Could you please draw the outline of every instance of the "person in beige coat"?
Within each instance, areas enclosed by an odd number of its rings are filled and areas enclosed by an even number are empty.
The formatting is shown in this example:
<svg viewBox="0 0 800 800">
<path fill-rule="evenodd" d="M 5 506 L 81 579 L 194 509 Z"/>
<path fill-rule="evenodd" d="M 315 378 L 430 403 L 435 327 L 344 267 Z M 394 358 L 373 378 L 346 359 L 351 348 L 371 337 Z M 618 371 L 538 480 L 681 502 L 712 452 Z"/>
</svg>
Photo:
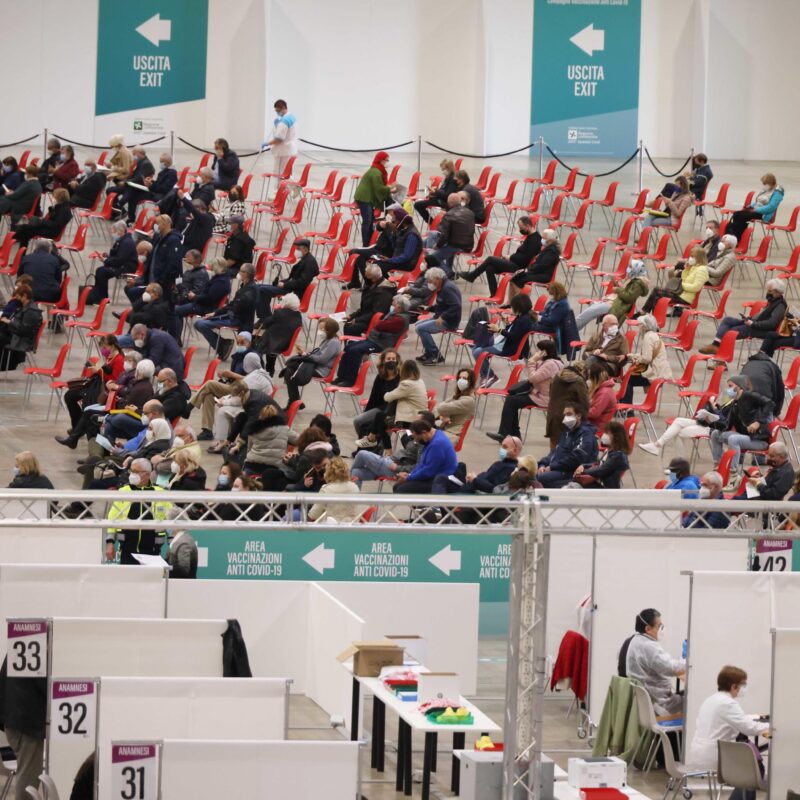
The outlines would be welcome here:
<svg viewBox="0 0 800 800">
<path fill-rule="evenodd" d="M 737 261 L 735 250 L 738 242 L 736 236 L 727 234 L 721 237 L 718 247 L 718 252 L 713 259 L 709 257 L 707 284 L 711 286 L 719 286 L 727 273 L 731 271 Z"/>
<path fill-rule="evenodd" d="M 319 495 L 331 494 L 331 495 L 359 494 L 359 486 L 351 480 L 350 471 L 345 461 L 340 457 L 335 457 L 330 460 L 324 471 L 324 484 L 319 491 Z M 317 522 L 340 523 L 351 523 L 357 521 L 366 510 L 355 503 L 351 504 L 347 503 L 332 505 L 327 504 L 321 500 L 313 505 L 308 513 L 309 520 Z"/>
<path fill-rule="evenodd" d="M 620 332 L 617 318 L 613 314 L 608 314 L 603 317 L 600 330 L 588 340 L 584 352 L 584 358 L 588 362 L 596 358 L 606 363 L 608 371 L 611 377 L 618 375 L 628 355 L 629 349 L 626 337 Z"/>
<path fill-rule="evenodd" d="M 621 402 L 626 403 L 632 403 L 634 387 L 639 386 L 643 387 L 646 392 L 652 381 L 656 379 L 672 380 L 673 376 L 666 349 L 658 334 L 658 324 L 654 316 L 650 314 L 645 314 L 638 318 L 641 331 L 639 346 L 639 351 L 629 354 L 628 359 L 634 366 L 634 371 L 630 378 Z"/>
<path fill-rule="evenodd" d="M 453 399 L 443 401 L 434 408 L 434 415 L 439 418 L 439 427 L 444 430 L 453 442 L 457 443 L 466 422 L 474 416 L 476 406 L 475 391 L 475 376 L 473 370 L 461 369 L 456 376 L 456 390 Z"/>
<path fill-rule="evenodd" d="M 421 378 L 419 368 L 415 360 L 409 359 L 401 364 L 400 375 L 400 382 L 396 388 L 384 395 L 384 400 L 388 403 L 396 403 L 394 417 L 395 423 L 403 422 L 406 426 L 416 419 L 419 412 L 427 409 L 427 392 L 425 384 Z"/>
<path fill-rule="evenodd" d="M 108 180 L 114 182 L 123 182 L 130 178 L 133 161 L 133 157 L 131 152 L 125 145 L 122 135 L 113 135 L 109 141 L 109 145 L 114 151 L 109 161 L 110 170 L 107 175 Z"/>
</svg>

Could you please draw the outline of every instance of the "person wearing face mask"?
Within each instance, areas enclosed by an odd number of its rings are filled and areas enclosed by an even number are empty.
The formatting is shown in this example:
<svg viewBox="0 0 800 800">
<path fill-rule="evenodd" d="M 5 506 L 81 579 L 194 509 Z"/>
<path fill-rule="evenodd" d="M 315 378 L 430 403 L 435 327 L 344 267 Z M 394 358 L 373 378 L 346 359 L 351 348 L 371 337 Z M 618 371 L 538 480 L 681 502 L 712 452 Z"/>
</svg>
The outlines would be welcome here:
<svg viewBox="0 0 800 800">
<path fill-rule="evenodd" d="M 647 213 L 643 222 L 643 227 L 653 227 L 669 225 L 677 229 L 680 225 L 683 214 L 693 202 L 694 198 L 689 189 L 689 182 L 685 175 L 676 177 L 674 184 L 669 184 L 658 196 L 656 200 L 660 199 L 663 210 L 655 208 L 655 201 L 647 206 Z"/>
<path fill-rule="evenodd" d="M 97 169 L 97 163 L 91 158 L 87 158 L 84 162 L 83 173 L 71 181 L 67 187 L 70 193 L 70 204 L 74 207 L 85 209 L 94 208 L 100 194 L 106 183 L 105 175 Z"/>
<path fill-rule="evenodd" d="M 134 161 L 132 153 L 124 144 L 124 137 L 118 134 L 109 138 L 109 146 L 113 151 L 111 158 L 107 161 L 109 169 L 107 176 L 108 181 L 113 184 L 127 180 L 130 176 Z"/>
<path fill-rule="evenodd" d="M 159 466 L 162 462 L 172 460 L 177 453 L 185 450 L 191 453 L 195 460 L 200 464 L 202 457 L 202 452 L 192 427 L 187 421 L 181 421 L 175 425 L 171 447 L 161 454 L 153 455 L 150 460 L 154 467 Z"/>
<path fill-rule="evenodd" d="M 682 526 L 686 528 L 699 528 L 722 529 L 728 528 L 732 520 L 731 516 L 721 511 L 686 512 L 682 516 Z M 722 475 L 715 471 L 711 471 L 704 474 L 701 479 L 701 483 L 698 495 L 698 500 L 724 500 Z"/>
<path fill-rule="evenodd" d="M 600 459 L 596 464 L 587 467 L 582 465 L 577 468 L 573 474 L 573 481 L 582 487 L 587 488 L 621 489 L 621 481 L 623 474 L 630 468 L 629 457 L 631 450 L 631 444 L 624 426 L 621 422 L 614 420 L 607 423 L 600 438 L 600 445 L 605 449 Z"/>
<path fill-rule="evenodd" d="M 214 156 L 211 167 L 215 175 L 214 186 L 215 190 L 229 191 L 237 182 L 242 171 L 240 167 L 239 158 L 236 152 L 231 149 L 227 140 L 223 138 L 217 138 L 214 142 Z"/>
<path fill-rule="evenodd" d="M 735 249 L 737 245 L 737 238 L 727 233 L 726 235 L 719 237 L 714 249 L 709 252 L 708 277 L 707 285 L 715 287 L 720 286 L 728 273 L 731 272 L 737 261 Z"/>
<path fill-rule="evenodd" d="M 22 218 L 13 228 L 15 241 L 22 247 L 27 247 L 31 239 L 35 237 L 41 237 L 54 240 L 58 240 L 67 226 L 72 220 L 72 211 L 69 201 L 69 194 L 65 188 L 54 189 L 52 196 L 53 202 L 44 217 Z"/>
<path fill-rule="evenodd" d="M 180 234 L 173 229 L 171 219 L 163 214 L 156 217 L 155 224 L 155 234 L 152 240 L 152 251 L 147 262 L 147 271 L 146 276 L 147 282 L 155 282 L 160 284 L 164 290 L 164 297 L 170 297 L 173 291 L 176 279 L 181 275 L 182 263 L 182 257 L 185 250 L 182 243 Z M 132 303 L 141 290 L 127 288 L 126 293 Z"/>
<path fill-rule="evenodd" d="M 132 225 L 135 221 L 137 205 L 145 199 L 150 199 L 148 188 L 148 181 L 152 182 L 155 173 L 155 169 L 142 146 L 134 146 L 131 151 L 134 159 L 134 170 L 128 179 L 118 184 L 114 205 L 116 213 L 121 219 L 127 208 L 127 222 Z M 114 188 L 109 188 L 108 192 L 113 192 Z"/>
<path fill-rule="evenodd" d="M 720 241 L 720 228 L 718 220 L 707 220 L 705 224 L 704 238 L 701 244 L 707 255 L 709 263 L 717 257 L 718 249 L 718 245 Z"/>
<path fill-rule="evenodd" d="M 415 419 L 410 426 L 412 437 L 425 446 L 419 461 L 410 472 L 403 471 L 396 473 L 396 480 L 393 487 L 393 493 L 423 494 L 431 493 L 434 480 L 439 476 L 449 476 L 454 474 L 458 466 L 457 457 L 452 442 L 444 432 L 434 427 L 427 420 Z"/>
<path fill-rule="evenodd" d="M 346 317 L 344 327 L 344 334 L 350 336 L 362 336 L 367 330 L 375 314 L 388 315 L 396 289 L 394 283 L 385 279 L 381 267 L 371 262 L 365 269 L 365 282 L 358 309 Z"/>
<path fill-rule="evenodd" d="M 242 473 L 242 467 L 237 463 L 233 461 L 227 461 L 222 466 L 217 477 L 217 481 L 213 491 L 220 492 L 227 492 L 231 491 L 233 485 L 236 480 Z"/>
<path fill-rule="evenodd" d="M 517 436 L 508 436 L 503 439 L 497 452 L 498 460 L 492 463 L 485 471 L 478 473 L 468 472 L 466 464 L 459 462 L 453 477 L 458 480 L 452 480 L 450 476 L 440 475 L 435 478 L 430 494 L 493 494 L 496 488 L 506 484 L 511 476 L 518 466 L 523 447 L 522 441 Z"/>
<path fill-rule="evenodd" d="M 170 327 L 172 318 L 172 311 L 169 303 L 165 297 L 162 286 L 155 281 L 146 286 L 140 298 L 133 303 L 127 322 L 132 326 L 140 324 L 150 329 L 164 330 Z"/>
<path fill-rule="evenodd" d="M 188 268 L 184 271 L 178 290 L 179 303 L 175 306 L 172 316 L 171 332 L 178 342 L 182 342 L 182 338 L 184 319 L 188 316 L 202 316 L 214 312 L 228 297 L 231 290 L 231 280 L 225 260 L 217 257 L 210 263 L 212 274 L 210 280 L 207 272 L 200 259 L 200 251 L 191 249 L 186 255 L 186 264 Z"/>
<path fill-rule="evenodd" d="M 650 289 L 650 284 L 644 262 L 638 259 L 631 259 L 626 269 L 625 279 L 616 285 L 613 280 L 609 287 L 609 292 L 602 300 L 596 301 L 587 306 L 576 318 L 576 326 L 579 332 L 589 323 L 611 313 L 619 320 L 626 319 L 640 298 L 646 297 Z"/>
<path fill-rule="evenodd" d="M 204 167 L 199 172 L 190 190 L 186 191 L 177 186 L 166 194 L 157 204 L 160 213 L 170 216 L 174 227 L 181 230 L 185 225 L 183 201 L 187 195 L 190 200 L 201 200 L 208 209 L 213 205 L 216 194 L 213 184 L 214 178 L 214 172 L 208 167 Z"/>
<path fill-rule="evenodd" d="M 269 148 L 273 158 L 273 176 L 279 179 L 283 174 L 291 157 L 296 156 L 297 152 L 298 130 L 296 116 L 289 112 L 287 102 L 282 99 L 277 99 L 274 104 L 275 116 L 272 129 L 268 137 L 262 144 L 262 149 Z"/>
<path fill-rule="evenodd" d="M 229 272 L 237 271 L 245 263 L 251 263 L 253 259 L 253 252 L 256 242 L 244 229 L 245 220 L 244 216 L 235 214 L 229 209 L 227 232 L 227 237 L 223 254 Z"/>
<path fill-rule="evenodd" d="M 386 215 L 387 223 L 390 228 L 392 243 L 392 251 L 385 256 L 381 254 L 376 254 L 373 260 L 380 266 L 384 277 L 388 277 L 390 271 L 412 272 L 416 267 L 423 248 L 423 243 L 421 235 L 415 226 L 412 217 L 400 206 L 392 208 Z"/>
<path fill-rule="evenodd" d="M 157 329 L 149 329 L 144 324 L 138 323 L 132 326 L 129 336 L 119 336 L 119 343 L 124 348 L 134 348 L 156 365 L 156 369 L 169 368 L 179 375 L 184 375 L 184 356 L 176 340 L 168 332 Z"/>
<path fill-rule="evenodd" d="M 80 167 L 76 161 L 73 146 L 66 144 L 62 149 L 59 163 L 51 173 L 52 181 L 52 189 L 67 189 L 69 183 L 77 178 L 81 171 Z"/>
<path fill-rule="evenodd" d="M 353 198 L 358 207 L 361 217 L 362 247 L 368 247 L 371 241 L 374 225 L 375 210 L 382 211 L 385 205 L 390 202 L 392 193 L 396 190 L 396 184 L 389 184 L 387 169 L 390 155 L 384 151 L 379 151 L 374 157 L 371 165 L 361 177 L 355 191 Z"/>
<path fill-rule="evenodd" d="M 627 642 L 628 646 L 625 655 L 625 668 L 627 677 L 639 681 L 648 692 L 658 713 L 677 714 L 683 710 L 683 696 L 674 691 L 674 678 L 685 676 L 686 664 L 685 659 L 672 659 L 658 642 L 664 630 L 661 614 L 655 609 L 649 608 L 641 611 L 636 618 L 634 636 Z"/>
<path fill-rule="evenodd" d="M 200 199 L 194 199 L 190 201 L 188 197 L 184 196 L 181 202 L 185 213 L 184 218 L 186 225 L 182 233 L 184 251 L 195 249 L 203 252 L 208 242 L 211 238 L 215 220 L 213 214 L 209 213 L 208 206 Z"/>
<path fill-rule="evenodd" d="M 455 171 L 455 181 L 458 193 L 463 193 L 466 197 L 466 206 L 473 212 L 476 224 L 482 224 L 485 222 L 486 214 L 485 204 L 483 196 L 480 190 L 470 182 L 470 175 L 463 169 Z"/>
<path fill-rule="evenodd" d="M 292 402 L 300 400 L 300 387 L 307 385 L 315 377 L 324 377 L 329 374 L 335 361 L 342 349 L 342 342 L 339 336 L 339 323 L 332 318 L 324 318 L 320 324 L 320 343 L 308 352 L 302 345 L 296 345 L 295 354 L 288 358 L 280 376 L 284 378 L 287 391 L 287 402 L 286 407 L 287 412 Z"/>
<path fill-rule="evenodd" d="M 539 460 L 537 478 L 544 488 L 560 488 L 568 483 L 579 466 L 589 466 L 597 463 L 598 445 L 595 427 L 586 420 L 587 409 L 584 407 L 564 405 L 562 421 L 564 430 L 555 446 L 546 456 Z"/>
<path fill-rule="evenodd" d="M 353 426 L 359 439 L 367 437 L 371 430 L 377 417 L 386 412 L 387 404 L 384 398 L 385 394 L 395 389 L 398 385 L 400 380 L 399 372 L 400 358 L 399 353 L 393 346 L 383 350 L 378 357 L 376 368 L 376 375 L 364 410 L 353 418 Z M 377 438 L 373 437 L 370 445 L 369 441 L 366 446 L 374 447 L 377 443 Z"/>
<path fill-rule="evenodd" d="M 627 388 L 620 401 L 624 403 L 633 403 L 634 388 L 638 386 L 643 388 L 646 392 L 652 380 L 661 379 L 672 382 L 673 376 L 666 349 L 658 333 L 658 323 L 653 315 L 647 314 L 638 318 L 640 332 L 638 351 L 629 354 L 628 359 L 634 366 L 628 382 Z"/>
<path fill-rule="evenodd" d="M 668 274 L 667 285 L 663 288 L 654 288 L 651 292 L 643 306 L 643 313 L 652 313 L 657 302 L 663 297 L 669 298 L 670 305 L 685 306 L 693 304 L 696 297 L 708 280 L 707 254 L 701 246 L 694 246 L 684 266 L 677 264 Z"/>
<path fill-rule="evenodd" d="M 169 470 L 167 486 L 171 491 L 205 491 L 207 478 L 205 470 L 200 464 L 200 460 L 190 450 L 179 450 L 169 462 L 160 462 L 164 465 L 168 464 Z M 160 471 L 157 479 L 161 478 Z"/>
<path fill-rule="evenodd" d="M 599 361 L 593 361 L 588 364 L 586 374 L 590 400 L 590 404 L 586 418 L 589 423 L 595 427 L 596 431 L 602 431 L 617 411 L 617 403 L 616 396 L 617 390 L 615 381 L 609 374 L 607 365 Z"/>
<path fill-rule="evenodd" d="M 169 573 L 169 579 L 197 579 L 198 549 L 195 539 L 186 530 L 177 530 L 167 529 L 168 547 L 166 560 L 171 569 Z"/>
<path fill-rule="evenodd" d="M 265 358 L 266 369 L 270 376 L 274 375 L 275 366 L 279 354 L 283 353 L 289 346 L 296 330 L 303 326 L 303 317 L 299 310 L 300 300 L 294 292 L 282 296 L 279 303 L 270 315 L 257 321 L 254 330 L 255 350 Z"/>
<path fill-rule="evenodd" d="M 243 221 L 247 219 L 247 215 L 248 209 L 244 194 L 243 187 L 237 184 L 232 187 L 228 193 L 228 202 L 223 211 L 213 212 L 216 220 L 213 232 L 215 236 L 226 235 L 230 233 L 228 226 L 230 218 L 235 217 L 241 217 Z"/>
<path fill-rule="evenodd" d="M 693 498 L 697 498 L 700 485 L 700 479 L 695 475 L 691 474 L 691 467 L 687 459 L 680 457 L 674 457 L 669 463 L 667 469 L 663 470 L 668 479 L 667 483 L 663 488 L 667 490 L 673 490 L 682 491 L 686 497 Z"/>
<path fill-rule="evenodd" d="M 570 343 L 580 338 L 575 323 L 574 315 L 570 308 L 567 298 L 567 290 L 563 283 L 554 280 L 547 288 L 548 299 L 541 313 L 532 312 L 531 316 L 534 321 L 533 332 L 552 335 L 557 344 L 557 349 L 560 354 L 571 356 L 572 350 Z"/>
<path fill-rule="evenodd" d="M 162 153 L 159 158 L 159 171 L 156 175 L 145 178 L 144 183 L 149 189 L 148 199 L 156 203 L 160 202 L 169 192 L 173 190 L 177 182 L 177 172 L 173 167 L 173 160 L 170 153 Z"/>
<path fill-rule="evenodd" d="M 39 238 L 34 241 L 29 252 L 22 258 L 17 275 L 29 275 L 33 281 L 32 287 L 34 300 L 49 303 L 56 303 L 61 297 L 66 262 L 58 253 L 50 239 Z"/>
<path fill-rule="evenodd" d="M 748 676 L 746 671 L 738 667 L 729 665 L 723 667 L 717 677 L 717 692 L 704 700 L 699 709 L 694 734 L 690 745 L 686 764 L 698 770 L 716 771 L 718 767 L 718 741 L 737 741 L 739 737 L 761 736 L 768 735 L 770 727 L 768 723 L 760 722 L 751 715 L 744 712 L 739 701 L 745 696 L 748 684 Z M 730 795 L 731 800 L 755 800 L 756 792 L 737 790 Z"/>
<path fill-rule="evenodd" d="M 47 140 L 46 151 L 47 149 L 47 156 L 39 165 L 33 167 L 40 185 L 40 189 L 43 190 L 49 186 L 52 180 L 52 172 L 58 167 L 61 162 L 61 142 L 57 139 L 52 137 Z"/>
<path fill-rule="evenodd" d="M 475 392 L 476 386 L 474 370 L 462 369 L 456 375 L 456 388 L 453 398 L 449 400 L 444 400 L 435 406 L 434 413 L 439 422 L 439 427 L 444 430 L 454 443 L 458 442 L 463 428 L 467 421 L 474 417 L 476 405 Z"/>
<path fill-rule="evenodd" d="M 35 351 L 38 334 L 42 326 L 42 312 L 33 299 L 33 291 L 29 286 L 19 285 L 14 294 L 13 299 L 17 301 L 17 309 L 10 318 L 5 316 L 0 316 L 0 369 L 13 370 L 26 360 L 26 353 Z"/>
<path fill-rule="evenodd" d="M 795 475 L 786 445 L 781 442 L 775 442 L 768 447 L 766 460 L 767 468 L 766 473 L 758 469 L 750 471 L 747 477 L 748 482 L 756 491 L 758 495 L 752 499 L 765 500 L 783 500 L 793 486 Z M 748 498 L 743 486 L 736 500 Z"/>
<path fill-rule="evenodd" d="M 750 221 L 757 220 L 767 223 L 774 222 L 778 208 L 782 201 L 785 193 L 783 187 L 779 185 L 774 173 L 767 173 L 761 177 L 761 189 L 756 195 L 750 205 L 734 213 L 728 222 L 726 232 L 735 236 L 740 240 Z"/>
<path fill-rule="evenodd" d="M 441 267 L 449 278 L 453 278 L 452 263 L 457 253 L 469 253 L 474 249 L 476 218 L 468 204 L 469 198 L 465 192 L 460 191 L 449 196 L 447 200 L 448 208 L 436 230 L 429 233 L 426 239 L 426 246 L 430 248 L 425 258 L 428 265 Z"/>
<path fill-rule="evenodd" d="M 0 176 L 0 187 L 13 191 L 19 187 L 24 180 L 24 174 L 20 169 L 17 160 L 12 156 L 8 156 L 2 159 L 2 173 Z"/>
<path fill-rule="evenodd" d="M 7 488 L 14 489 L 54 489 L 52 482 L 42 474 L 38 460 L 31 451 L 23 451 L 16 454 L 14 460 L 13 477 Z"/>
<path fill-rule="evenodd" d="M 186 382 L 179 378 L 171 368 L 163 368 L 157 373 L 156 398 L 162 403 L 165 418 L 170 421 L 175 420 L 188 414 L 187 402 L 192 394 Z"/>
<path fill-rule="evenodd" d="M 691 191 L 696 201 L 701 201 L 707 189 L 708 185 L 713 178 L 713 172 L 709 164 L 707 155 L 703 153 L 698 153 L 693 156 L 691 166 L 692 168 L 690 173 L 684 173 L 688 179 Z M 703 216 L 703 207 L 698 205 L 697 212 L 699 216 Z"/>
<path fill-rule="evenodd" d="M 538 254 L 526 269 L 519 271 L 513 276 L 508 286 L 508 294 L 509 300 L 522 291 L 526 285 L 533 283 L 542 284 L 549 284 L 553 282 L 560 261 L 561 251 L 556 231 L 547 227 L 542 233 L 542 246 Z"/>
<path fill-rule="evenodd" d="M 115 221 L 111 226 L 112 247 L 110 251 L 99 254 L 104 261 L 94 272 L 94 286 L 87 299 L 87 305 L 98 305 L 102 299 L 108 298 L 108 286 L 111 278 L 120 278 L 126 274 L 132 274 L 136 272 L 138 263 L 136 244 L 132 235 L 123 221 Z"/>
<path fill-rule="evenodd" d="M 736 331 L 737 339 L 744 338 L 765 338 L 768 333 L 776 332 L 786 316 L 787 310 L 787 303 L 785 297 L 786 285 L 784 281 L 779 279 L 772 279 L 766 282 L 766 306 L 754 317 L 747 317 L 742 314 L 739 318 L 731 317 L 725 317 L 718 327 L 714 338 L 708 346 L 703 347 L 698 351 L 702 354 L 713 355 L 717 353 L 723 336 L 731 330 Z"/>
<path fill-rule="evenodd" d="M 454 282 L 449 279 L 444 271 L 436 266 L 427 270 L 426 275 L 426 281 L 431 294 L 436 293 L 436 304 L 432 307 L 427 307 L 433 313 L 430 318 L 416 323 L 415 329 L 423 346 L 423 354 L 416 358 L 426 366 L 440 365 L 445 360 L 433 338 L 434 335 L 457 330 L 461 322 L 462 304 L 461 292 Z"/>
<path fill-rule="evenodd" d="M 333 385 L 347 387 L 355 384 L 364 356 L 383 351 L 386 347 L 399 346 L 409 327 L 410 319 L 408 313 L 410 302 L 405 295 L 395 295 L 391 301 L 391 307 L 375 325 L 365 339 L 349 341 L 346 343 Z"/>
<path fill-rule="evenodd" d="M 436 188 L 428 186 L 427 197 L 414 203 L 414 209 L 420 216 L 424 222 L 430 224 L 431 218 L 428 209 L 432 207 L 447 208 L 447 197 L 458 189 L 455 177 L 455 169 L 454 162 L 450 159 L 446 158 L 441 161 L 439 166 L 442 173 L 442 179 Z"/>
<path fill-rule="evenodd" d="M 141 528 L 125 529 L 108 527 L 106 538 L 106 559 L 111 562 L 115 561 L 117 544 L 119 547 L 119 564 L 137 565 L 139 562 L 134 558 L 134 554 L 159 555 L 166 538 L 165 524 L 170 508 L 170 504 L 142 494 L 163 491 L 161 487 L 151 485 L 152 466 L 146 458 L 136 458 L 130 466 L 128 483 L 119 489 L 119 493 L 126 493 L 125 498 L 114 502 L 109 512 L 109 521 L 128 521 L 135 520 L 143 522 Z"/>
<path fill-rule="evenodd" d="M 292 265 L 288 277 L 278 281 L 274 284 L 262 284 L 258 286 L 257 314 L 263 319 L 271 314 L 271 304 L 272 298 L 292 293 L 302 298 L 306 290 L 319 274 L 319 264 L 310 251 L 311 243 L 308 238 L 301 238 L 294 241 L 294 246 L 299 254 L 298 260 Z"/>
<path fill-rule="evenodd" d="M 620 331 L 618 321 L 614 315 L 609 314 L 603 317 L 600 329 L 588 339 L 584 350 L 585 358 L 587 365 L 594 361 L 600 361 L 607 367 L 609 374 L 614 377 L 620 373 L 622 366 L 626 361 L 629 351 L 627 339 Z"/>
</svg>

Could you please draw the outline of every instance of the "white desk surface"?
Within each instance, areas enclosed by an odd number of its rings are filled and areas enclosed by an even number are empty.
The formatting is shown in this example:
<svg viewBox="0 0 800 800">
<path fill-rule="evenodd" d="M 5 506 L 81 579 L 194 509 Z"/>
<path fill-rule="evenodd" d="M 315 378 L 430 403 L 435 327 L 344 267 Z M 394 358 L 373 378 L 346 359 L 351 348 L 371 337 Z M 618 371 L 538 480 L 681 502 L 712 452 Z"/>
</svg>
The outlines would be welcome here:
<svg viewBox="0 0 800 800">
<path fill-rule="evenodd" d="M 463 753 L 480 753 L 479 760 L 483 760 L 493 762 L 499 762 L 503 761 L 504 751 L 479 751 L 463 749 L 458 749 L 453 751 L 453 755 L 461 761 Z M 554 763 L 554 781 L 567 781 L 568 777 L 567 771 Z"/>
</svg>

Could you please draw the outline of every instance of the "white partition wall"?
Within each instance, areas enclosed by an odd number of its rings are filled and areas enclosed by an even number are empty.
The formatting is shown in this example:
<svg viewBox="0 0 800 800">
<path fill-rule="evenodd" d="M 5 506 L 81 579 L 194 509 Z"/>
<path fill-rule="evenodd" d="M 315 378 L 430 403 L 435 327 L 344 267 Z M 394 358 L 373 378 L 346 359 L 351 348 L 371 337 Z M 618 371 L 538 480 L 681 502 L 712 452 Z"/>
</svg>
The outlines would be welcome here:
<svg viewBox="0 0 800 800">
<path fill-rule="evenodd" d="M 800 771 L 798 767 L 798 754 L 800 750 L 800 702 L 797 687 L 797 675 L 800 662 L 800 628 L 784 629 L 772 630 L 772 699 L 770 715 L 771 734 L 769 754 L 768 785 L 768 796 L 774 798 L 785 798 L 789 789 L 797 792 L 800 787 Z"/>
<path fill-rule="evenodd" d="M 219 800 L 223 798 L 291 798 L 295 800 L 353 800 L 358 790 L 358 743 L 339 741 L 266 741 L 262 742 L 224 741 L 191 741 L 167 740 L 162 743 L 161 751 L 159 796 L 161 800 Z"/>
<path fill-rule="evenodd" d="M 285 679 L 264 679 L 120 678 L 105 678 L 100 681 L 97 715 L 97 764 L 98 798 L 110 797 L 110 766 L 112 741 L 153 740 L 165 739 L 278 740 L 285 738 L 288 693 Z"/>
<path fill-rule="evenodd" d="M 0 564 L 91 564 L 98 565 L 102 563 L 104 542 L 102 529 L 52 526 L 47 528 L 27 527 L 0 527 Z"/>
<path fill-rule="evenodd" d="M 747 713 L 764 713 L 770 704 L 771 630 L 777 626 L 800 628 L 800 573 L 726 572 L 695 572 L 691 577 L 690 595 L 689 654 L 686 693 L 686 723 L 687 741 L 691 741 L 699 708 L 705 698 L 716 691 L 716 676 L 724 665 L 736 665 L 748 672 L 748 694 L 739 702 Z"/>
<path fill-rule="evenodd" d="M 594 563 L 593 596 L 597 608 L 593 615 L 590 651 L 590 714 L 595 721 L 599 719 L 611 677 L 616 674 L 618 653 L 623 641 L 634 632 L 635 617 L 643 608 L 654 607 L 662 613 L 665 626 L 662 645 L 674 657 L 680 657 L 683 641 L 688 635 L 687 623 L 689 607 L 688 579 L 682 572 L 706 569 L 739 569 L 746 564 L 748 548 L 747 540 L 696 539 L 653 535 L 649 537 L 602 536 L 597 538 Z"/>
</svg>

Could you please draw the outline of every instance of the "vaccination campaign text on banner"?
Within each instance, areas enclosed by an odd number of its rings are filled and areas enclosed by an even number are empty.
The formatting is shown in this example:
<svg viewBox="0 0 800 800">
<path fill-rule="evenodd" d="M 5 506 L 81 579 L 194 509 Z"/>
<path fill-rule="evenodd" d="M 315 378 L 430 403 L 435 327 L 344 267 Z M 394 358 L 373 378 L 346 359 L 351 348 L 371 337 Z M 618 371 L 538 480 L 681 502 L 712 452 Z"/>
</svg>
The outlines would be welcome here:
<svg viewBox="0 0 800 800">
<path fill-rule="evenodd" d="M 640 0 L 534 0 L 532 100 L 531 126 L 532 140 L 541 137 L 560 156 L 597 156 L 625 158 L 637 148 L 641 7 Z"/>
</svg>

